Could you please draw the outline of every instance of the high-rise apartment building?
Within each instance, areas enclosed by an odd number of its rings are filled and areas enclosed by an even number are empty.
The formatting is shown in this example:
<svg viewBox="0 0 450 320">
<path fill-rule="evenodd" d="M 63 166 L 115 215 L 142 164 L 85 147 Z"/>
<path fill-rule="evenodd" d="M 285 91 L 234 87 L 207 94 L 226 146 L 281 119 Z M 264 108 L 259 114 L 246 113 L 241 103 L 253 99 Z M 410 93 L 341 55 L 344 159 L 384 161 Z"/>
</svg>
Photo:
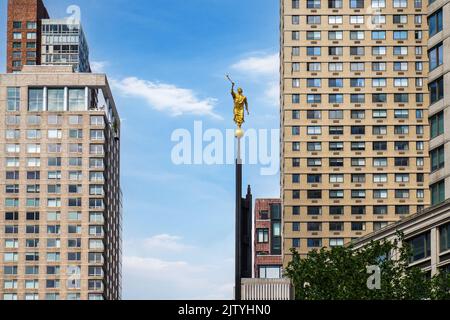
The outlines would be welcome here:
<svg viewBox="0 0 450 320">
<path fill-rule="evenodd" d="M 42 53 L 41 60 L 43 65 L 67 65 L 69 64 L 74 66 L 75 71 L 80 72 L 91 72 L 89 61 L 89 51 L 86 39 L 81 25 L 79 21 L 67 19 L 46 19 L 41 21 L 42 27 Z"/>
<path fill-rule="evenodd" d="M 290 248 L 294 247 L 303 255 L 315 248 L 338 246 L 419 211 L 430 204 L 429 177 L 430 171 L 428 109 L 429 105 L 427 48 L 428 42 L 427 3 L 420 0 L 281 0 L 281 74 L 282 184 L 284 252 L 284 263 L 290 260 Z"/>
<path fill-rule="evenodd" d="M 430 1 L 428 6 L 429 38 L 428 42 L 429 72 L 428 78 L 430 95 L 429 117 L 431 138 L 430 145 L 431 169 L 430 181 L 431 197 L 431 203 L 436 204 L 450 198 L 450 167 L 447 160 L 450 159 L 450 127 L 445 127 L 450 115 L 450 96 L 447 89 L 450 88 L 450 76 L 449 72 L 450 64 L 450 38 L 449 40 L 450 31 L 445 26 L 450 24 L 448 20 L 450 17 L 450 4 L 440 0 Z"/>
<path fill-rule="evenodd" d="M 7 29 L 7 73 L 20 71 L 24 65 L 39 65 L 41 60 L 41 20 L 49 18 L 47 10 L 41 0 L 8 0 L 8 6 Z"/>
<path fill-rule="evenodd" d="M 71 66 L 24 66 L 21 73 L 0 74 L 0 145 L 2 149 L 0 157 L 0 242 L 0 299 L 121 299 L 121 217 L 120 164 L 120 121 L 106 76 L 102 74 L 74 73 Z"/>
<path fill-rule="evenodd" d="M 254 240 L 254 277 L 268 279 L 268 278 L 275 279 L 282 277 L 282 236 L 281 232 L 282 228 L 281 219 L 281 199 L 256 199 L 255 203 L 254 226 L 255 233 Z"/>
<path fill-rule="evenodd" d="M 7 74 L 0 74 L 0 149 L 0 240 L 0 299 L 8 300 L 109 299 L 121 299 L 121 225 L 122 203 L 120 185 L 120 120 L 106 76 L 90 73 L 88 46 L 80 22 L 71 19 L 51 20 L 41 0 L 8 0 Z"/>
<path fill-rule="evenodd" d="M 80 72 L 90 72 L 89 54 L 89 50 L 86 38 L 80 21 L 74 18 L 62 19 L 50 19 L 46 8 L 42 0 L 8 0 L 7 69 L 8 73 L 21 71 L 23 65 L 72 65 L 75 71 Z"/>
</svg>

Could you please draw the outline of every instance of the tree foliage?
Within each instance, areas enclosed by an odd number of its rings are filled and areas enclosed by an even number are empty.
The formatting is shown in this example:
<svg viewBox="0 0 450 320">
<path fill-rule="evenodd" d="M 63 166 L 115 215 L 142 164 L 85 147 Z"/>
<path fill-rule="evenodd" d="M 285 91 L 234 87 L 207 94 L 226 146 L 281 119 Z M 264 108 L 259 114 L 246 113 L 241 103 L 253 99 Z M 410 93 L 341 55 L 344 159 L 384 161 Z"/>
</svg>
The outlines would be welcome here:
<svg viewBox="0 0 450 320">
<path fill-rule="evenodd" d="M 295 297 L 299 300 L 395 300 L 406 299 L 410 300 L 437 299 L 450 299 L 450 274 L 441 273 L 431 278 L 418 267 L 409 267 L 411 252 L 409 245 L 403 241 L 403 237 L 400 233 L 395 241 L 376 241 L 372 242 L 361 249 L 356 250 L 351 246 L 327 248 L 310 252 L 306 258 L 301 258 L 296 249 L 291 250 L 293 257 L 284 274 L 292 280 L 295 290 Z M 368 280 L 372 273 L 368 273 L 367 266 L 379 267 L 380 273 L 380 289 L 369 289 Z"/>
</svg>

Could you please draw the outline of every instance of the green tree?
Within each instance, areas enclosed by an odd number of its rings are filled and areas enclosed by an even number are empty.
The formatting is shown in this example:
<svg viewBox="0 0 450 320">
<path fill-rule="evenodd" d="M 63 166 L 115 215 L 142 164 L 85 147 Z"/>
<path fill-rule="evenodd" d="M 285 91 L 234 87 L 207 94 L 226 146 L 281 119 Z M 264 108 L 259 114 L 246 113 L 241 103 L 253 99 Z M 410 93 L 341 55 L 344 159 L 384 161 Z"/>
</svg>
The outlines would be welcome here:
<svg viewBox="0 0 450 320">
<path fill-rule="evenodd" d="M 299 300 L 393 300 L 406 299 L 410 300 L 425 299 L 450 299 L 450 274 L 441 273 L 430 279 L 425 272 L 416 267 L 409 267 L 411 252 L 409 245 L 403 241 L 403 236 L 399 233 L 395 241 L 375 241 L 356 251 L 352 246 L 336 247 L 330 249 L 324 248 L 320 250 L 315 250 L 309 253 L 306 258 L 301 258 L 299 254 L 295 249 L 291 250 L 293 257 L 284 274 L 292 280 L 295 290 L 295 297 Z M 371 278 L 374 269 L 380 270 L 379 288 L 369 288 L 368 284 L 377 285 L 376 281 Z"/>
</svg>

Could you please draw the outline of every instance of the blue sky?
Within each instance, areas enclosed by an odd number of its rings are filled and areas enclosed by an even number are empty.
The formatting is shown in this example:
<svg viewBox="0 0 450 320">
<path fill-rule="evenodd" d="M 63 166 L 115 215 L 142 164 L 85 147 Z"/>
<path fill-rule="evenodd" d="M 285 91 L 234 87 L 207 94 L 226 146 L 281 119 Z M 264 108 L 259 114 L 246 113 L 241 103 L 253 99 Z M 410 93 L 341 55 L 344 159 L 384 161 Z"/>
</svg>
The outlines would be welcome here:
<svg viewBox="0 0 450 320">
<path fill-rule="evenodd" d="M 278 81 L 279 12 L 278 1 L 268 0 L 135 0 L 131 1 L 119 0 L 44 0 L 50 14 L 54 18 L 67 17 L 66 8 L 73 3 L 81 8 L 81 18 L 90 48 L 90 59 L 95 70 L 107 73 L 113 88 L 113 92 L 122 120 L 122 187 L 124 196 L 123 237 L 124 243 L 123 298 L 128 299 L 232 299 L 234 244 L 234 167 L 230 165 L 174 165 L 171 159 L 171 151 L 175 144 L 170 138 L 174 130 L 181 128 L 193 131 L 194 121 L 202 121 L 203 128 L 216 128 L 222 131 L 232 127 L 232 103 L 225 74 L 229 73 L 244 90 L 250 102 L 251 116 L 247 120 L 245 128 L 279 128 Z M 246 165 L 243 179 L 252 185 L 254 197 L 279 197 L 279 175 L 261 176 L 260 165 Z M 1 0 L 1 25 L 5 26 L 6 0 Z M 5 53 L 5 30 L 0 35 L 0 51 Z M 5 70 L 4 53 L 0 63 L 1 70 Z"/>
</svg>

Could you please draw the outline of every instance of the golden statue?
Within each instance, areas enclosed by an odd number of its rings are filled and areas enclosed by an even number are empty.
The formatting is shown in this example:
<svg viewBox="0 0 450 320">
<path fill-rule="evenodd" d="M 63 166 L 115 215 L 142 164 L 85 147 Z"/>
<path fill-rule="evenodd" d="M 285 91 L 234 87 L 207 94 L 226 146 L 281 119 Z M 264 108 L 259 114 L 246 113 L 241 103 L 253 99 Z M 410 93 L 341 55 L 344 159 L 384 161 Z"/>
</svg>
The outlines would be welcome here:
<svg viewBox="0 0 450 320">
<path fill-rule="evenodd" d="M 233 109 L 234 117 L 234 121 L 240 130 L 242 125 L 245 121 L 244 112 L 244 106 L 248 116 L 249 114 L 248 103 L 247 98 L 243 95 L 243 91 L 242 88 L 238 88 L 237 93 L 234 92 L 235 83 L 227 76 L 228 80 L 230 80 L 231 84 L 232 84 L 231 93 L 232 96 L 234 101 L 234 111 Z"/>
</svg>

